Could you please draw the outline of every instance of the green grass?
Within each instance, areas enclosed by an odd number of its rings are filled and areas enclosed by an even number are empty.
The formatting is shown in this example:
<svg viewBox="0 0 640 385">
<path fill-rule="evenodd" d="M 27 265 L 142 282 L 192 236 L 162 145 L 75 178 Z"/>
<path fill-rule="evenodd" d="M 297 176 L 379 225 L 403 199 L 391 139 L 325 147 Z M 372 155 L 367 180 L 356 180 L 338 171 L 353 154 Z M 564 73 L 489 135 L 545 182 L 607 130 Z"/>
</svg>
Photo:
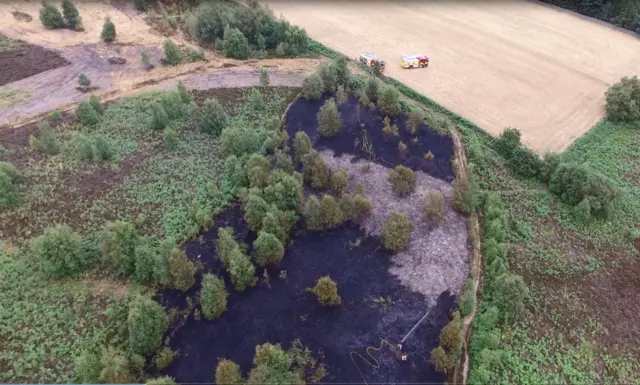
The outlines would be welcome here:
<svg viewBox="0 0 640 385">
<path fill-rule="evenodd" d="M 85 127 L 74 123 L 58 125 L 54 129 L 62 145 L 61 153 L 54 156 L 41 154 L 27 147 L 12 152 L 6 160 L 24 166 L 20 168 L 25 177 L 23 192 L 24 204 L 17 209 L 0 214 L 3 223 L 7 224 L 3 248 L 0 252 L 0 317 L 0 382 L 68 383 L 75 382 L 74 359 L 86 348 L 94 350 L 104 344 L 116 345 L 124 342 L 116 330 L 126 321 L 121 318 L 109 318 L 107 314 L 122 314 L 108 309 L 125 305 L 131 288 L 103 271 L 95 241 L 105 223 L 111 220 L 133 220 L 144 235 L 156 238 L 170 237 L 179 241 L 193 235 L 199 229 L 187 213 L 192 202 L 215 205 L 215 213 L 223 208 L 227 201 L 210 202 L 205 195 L 205 186 L 209 183 L 218 184 L 223 163 L 217 139 L 197 132 L 196 125 L 188 114 L 169 123 L 180 134 L 177 149 L 166 149 L 162 132 L 149 130 L 149 104 L 158 101 L 175 99 L 174 91 L 154 91 L 118 101 L 105 111 L 102 122 L 95 127 Z M 85 237 L 94 254 L 91 259 L 94 263 L 84 279 L 68 279 L 51 283 L 42 273 L 28 247 L 28 242 L 46 227 L 60 222 L 70 224 Z M 245 102 L 249 90 L 221 90 L 221 101 L 231 115 L 231 125 L 243 124 L 257 127 L 267 120 L 281 115 L 294 90 L 278 90 L 265 93 L 267 108 L 265 113 L 255 114 Z M 76 132 L 105 135 L 115 148 L 115 159 L 101 164 L 86 164 L 73 158 L 66 147 L 67 142 Z"/>
<path fill-rule="evenodd" d="M 25 100 L 33 93 L 29 90 L 21 89 L 9 89 L 7 90 L 0 91 L 0 110 L 6 109 L 11 107 L 20 102 Z"/>
<path fill-rule="evenodd" d="M 14 51 L 24 46 L 24 42 L 17 40 L 13 39 L 0 35 L 0 53 Z"/>
</svg>

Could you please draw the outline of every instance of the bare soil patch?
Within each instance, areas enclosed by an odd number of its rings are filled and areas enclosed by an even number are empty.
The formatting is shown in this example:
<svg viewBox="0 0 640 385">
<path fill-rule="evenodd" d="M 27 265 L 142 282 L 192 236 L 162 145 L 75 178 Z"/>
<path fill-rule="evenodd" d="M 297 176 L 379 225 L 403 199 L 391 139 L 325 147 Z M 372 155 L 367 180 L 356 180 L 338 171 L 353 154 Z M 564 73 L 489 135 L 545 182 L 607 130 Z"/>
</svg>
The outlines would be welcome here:
<svg viewBox="0 0 640 385">
<path fill-rule="evenodd" d="M 3 68 L 0 72 L 0 86 L 8 84 L 37 74 L 70 64 L 70 62 L 61 56 L 58 52 L 22 42 L 16 48 L 0 52 L 0 68 Z"/>
<path fill-rule="evenodd" d="M 589 130 L 603 116 L 604 91 L 623 76 L 640 73 L 640 39 L 596 22 L 531 1 L 481 3 L 477 2 L 297 2 L 274 0 L 264 2 L 292 23 L 305 28 L 311 37 L 353 58 L 368 49 L 387 60 L 387 74 L 418 90 L 452 111 L 467 118 L 492 134 L 498 134 L 506 127 L 518 127 L 522 132 L 523 142 L 540 153 L 546 149 L 561 151 L 578 137 Z M 424 53 L 431 58 L 430 66 L 423 70 L 404 70 L 398 66 L 401 54 Z"/>
</svg>

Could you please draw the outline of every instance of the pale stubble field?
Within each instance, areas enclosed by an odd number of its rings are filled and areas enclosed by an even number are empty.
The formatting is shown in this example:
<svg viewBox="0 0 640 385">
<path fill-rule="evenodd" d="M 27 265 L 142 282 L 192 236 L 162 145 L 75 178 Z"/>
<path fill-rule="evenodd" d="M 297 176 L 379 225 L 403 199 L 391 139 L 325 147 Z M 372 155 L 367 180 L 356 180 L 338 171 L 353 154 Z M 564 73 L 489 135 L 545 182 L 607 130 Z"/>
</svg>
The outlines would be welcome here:
<svg viewBox="0 0 640 385">
<path fill-rule="evenodd" d="M 587 131 L 604 116 L 604 91 L 623 76 L 640 73 L 640 38 L 575 14 L 535 2 L 524 1 L 500 2 L 459 2 L 445 1 L 431 2 L 297 1 L 271 0 L 263 3 L 292 23 L 304 27 L 312 38 L 352 58 L 369 49 L 387 61 L 386 73 L 420 92 L 454 112 L 472 121 L 490 133 L 498 134 L 506 127 L 515 127 L 521 130 L 524 143 L 540 154 L 546 150 L 561 151 Z M 432 61 L 428 69 L 405 70 L 399 67 L 400 55 L 424 52 Z"/>
</svg>

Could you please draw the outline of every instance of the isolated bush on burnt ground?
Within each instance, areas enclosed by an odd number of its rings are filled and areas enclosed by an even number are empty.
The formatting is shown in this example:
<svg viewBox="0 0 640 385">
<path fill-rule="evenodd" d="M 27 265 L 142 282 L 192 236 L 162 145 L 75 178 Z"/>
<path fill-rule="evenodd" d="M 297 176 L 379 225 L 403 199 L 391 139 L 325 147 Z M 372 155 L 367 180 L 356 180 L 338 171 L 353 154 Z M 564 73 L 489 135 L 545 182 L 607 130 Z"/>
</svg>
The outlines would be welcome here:
<svg viewBox="0 0 640 385">
<path fill-rule="evenodd" d="M 266 342 L 287 346 L 297 338 L 313 351 L 323 350 L 328 373 L 327 382 L 363 382 L 357 369 L 351 362 L 349 353 L 353 348 L 353 340 L 363 341 L 356 350 L 364 354 L 365 346 L 378 346 L 380 335 L 399 341 L 406 332 L 424 313 L 424 297 L 408 291 L 388 271 L 391 263 L 387 253 L 377 240 L 366 237 L 364 231 L 351 223 L 335 230 L 323 233 L 300 232 L 284 256 L 278 270 L 268 269 L 269 281 L 241 293 L 230 292 L 228 310 L 213 322 L 188 316 L 184 325 L 172 332 L 171 348 L 182 353 L 162 374 L 168 374 L 180 382 L 212 382 L 216 373 L 213 365 L 201 365 L 202 362 L 214 362 L 223 357 L 238 364 L 242 372 L 247 373 L 253 366 L 255 346 Z M 358 363 L 368 381 L 441 382 L 445 379 L 423 362 L 428 361 L 428 352 L 436 346 L 440 328 L 449 322 L 448 314 L 455 300 L 446 294 L 435 304 L 428 322 L 416 329 L 403 346 L 410 352 L 409 361 L 416 360 L 415 365 L 405 366 L 385 365 L 379 370 L 369 368 L 365 363 Z M 189 257 L 201 260 L 205 271 L 218 272 L 230 287 L 230 277 L 215 254 L 218 228 L 231 227 L 238 242 L 251 245 L 256 236 L 244 224 L 241 205 L 235 205 L 217 218 L 213 227 L 202 235 L 202 241 L 188 242 L 185 246 Z M 315 297 L 292 287 L 314 287 L 319 275 L 329 275 L 337 283 L 342 307 L 329 309 L 319 305 Z M 168 308 L 175 307 L 186 308 L 187 304 L 183 296 L 178 296 L 172 291 L 163 291 L 158 298 Z M 372 300 L 380 297 L 388 297 L 395 299 L 384 312 L 380 311 Z M 394 324 L 407 326 L 383 326 L 387 310 L 398 317 Z M 192 295 L 200 290 L 198 281 L 185 295 Z M 346 258 L 343 251 L 350 248 L 349 254 Z M 188 358 L 198 355 L 199 361 Z M 277 270 L 288 272 L 284 276 Z"/>
<path fill-rule="evenodd" d="M 284 57 L 294 57 L 308 52 L 309 38 L 304 30 L 287 22 L 283 19 L 278 20 L 269 9 L 263 7 L 256 3 L 249 7 L 232 7 L 223 3 L 213 3 L 200 5 L 195 11 L 193 30 L 198 41 L 205 44 L 222 48 L 225 56 L 244 58 L 251 56 L 265 56 L 269 53 Z M 236 49 L 241 40 L 242 49 Z M 228 38 L 235 42 L 227 42 Z M 229 34 L 230 29 L 235 32 Z M 225 32 L 227 27 L 231 28 Z"/>
<path fill-rule="evenodd" d="M 640 122 L 640 78 L 635 76 L 631 77 L 624 77 L 618 82 L 610 87 L 606 93 L 606 106 L 607 118 L 613 122 L 624 123 L 629 123 Z M 639 14 L 639 23 L 640 21 L 640 12 Z"/>
<path fill-rule="evenodd" d="M 590 17 L 605 21 L 634 32 L 640 33 L 640 5 L 632 1 L 604 0 L 543 0 L 541 1 L 574 11 Z"/>
<path fill-rule="evenodd" d="M 314 294 L 317 298 L 319 303 L 324 306 L 338 306 L 341 304 L 341 300 L 338 291 L 337 283 L 328 276 L 324 276 L 319 278 L 314 287 L 307 289 L 310 293 Z"/>
<path fill-rule="evenodd" d="M 416 187 L 416 176 L 414 172 L 410 169 L 406 167 L 402 166 L 397 166 L 389 172 L 388 180 L 392 186 L 392 190 L 397 196 L 402 197 L 408 196 L 414 192 Z"/>
<path fill-rule="evenodd" d="M 368 158 L 386 166 L 402 165 L 416 171 L 423 171 L 433 176 L 450 182 L 455 179 L 452 167 L 453 143 L 450 137 L 440 135 L 423 124 L 416 134 L 412 135 L 406 127 L 407 118 L 403 113 L 389 120 L 398 127 L 398 136 L 386 137 L 382 129 L 385 116 L 377 109 L 364 108 L 352 93 L 346 102 L 338 105 L 342 126 L 339 135 L 329 138 L 320 136 L 316 117 L 322 105 L 333 96 L 325 92 L 318 100 L 300 99 L 291 106 L 286 123 L 286 128 L 290 138 L 289 146 L 295 148 L 297 134 L 301 129 L 306 134 L 316 149 L 329 148 L 338 156 L 346 152 L 360 158 Z M 408 148 L 403 152 L 399 152 L 398 142 L 404 142 Z M 431 159 L 426 159 L 424 155 L 429 151 L 435 156 Z M 366 131 L 366 139 L 363 133 L 362 123 Z M 370 148 L 362 144 L 371 143 Z"/>
</svg>

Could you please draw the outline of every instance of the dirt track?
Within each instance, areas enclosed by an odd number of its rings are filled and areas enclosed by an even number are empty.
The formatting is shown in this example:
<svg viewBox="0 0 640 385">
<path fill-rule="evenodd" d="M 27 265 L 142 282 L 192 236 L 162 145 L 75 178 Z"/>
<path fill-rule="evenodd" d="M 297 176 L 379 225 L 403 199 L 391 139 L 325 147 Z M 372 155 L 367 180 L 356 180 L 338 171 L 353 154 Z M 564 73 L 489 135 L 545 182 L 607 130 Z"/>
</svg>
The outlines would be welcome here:
<svg viewBox="0 0 640 385">
<path fill-rule="evenodd" d="M 560 151 L 595 124 L 603 115 L 604 91 L 622 76 L 640 73 L 640 38 L 563 11 L 529 1 L 499 2 L 395 2 L 298 2 L 271 0 L 265 2 L 275 13 L 306 29 L 310 36 L 328 46 L 354 58 L 363 51 L 370 50 L 388 61 L 387 73 L 495 135 L 507 126 L 518 127 L 522 132 L 524 142 L 538 152 L 548 149 Z M 431 58 L 430 68 L 422 70 L 404 70 L 399 67 L 400 55 L 423 52 Z"/>
</svg>

